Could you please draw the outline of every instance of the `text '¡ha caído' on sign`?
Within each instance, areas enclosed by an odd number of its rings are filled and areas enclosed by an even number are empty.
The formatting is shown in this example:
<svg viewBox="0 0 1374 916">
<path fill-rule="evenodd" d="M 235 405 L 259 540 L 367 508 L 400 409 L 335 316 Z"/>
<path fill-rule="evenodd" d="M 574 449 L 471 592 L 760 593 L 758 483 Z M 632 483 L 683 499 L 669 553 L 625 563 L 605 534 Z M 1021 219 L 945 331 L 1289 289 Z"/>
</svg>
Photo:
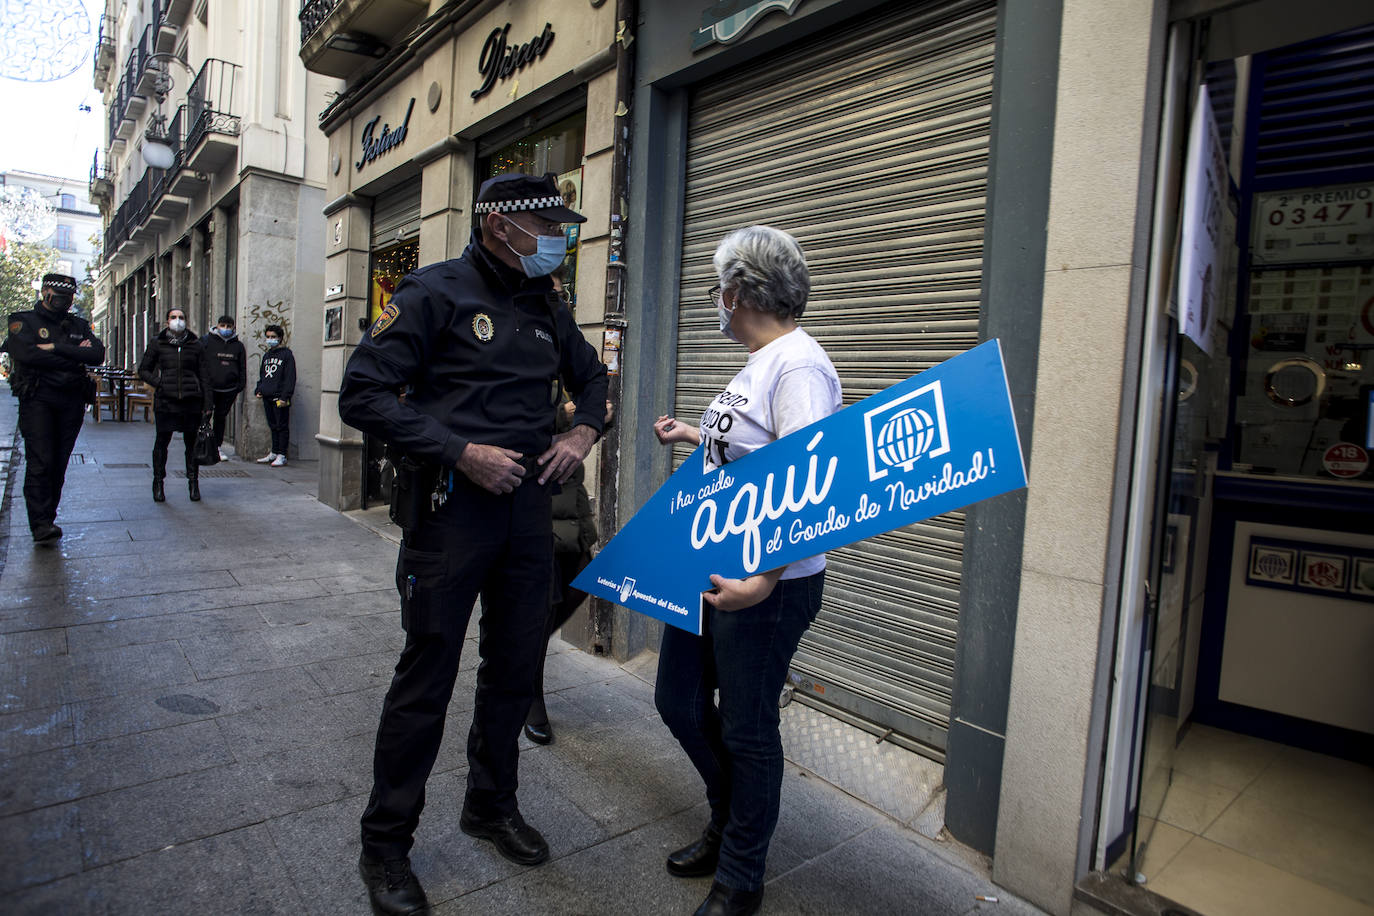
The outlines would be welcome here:
<svg viewBox="0 0 1374 916">
<path fill-rule="evenodd" d="M 813 453 L 809 457 L 806 480 L 799 498 L 795 493 L 797 467 L 789 466 L 786 473 L 786 482 L 779 497 L 775 497 L 775 473 L 770 472 L 764 482 L 761 495 L 755 483 L 745 483 L 739 489 L 730 504 L 722 525 L 715 498 L 706 498 L 699 505 L 692 524 L 691 539 L 693 548 L 699 550 L 709 542 L 719 543 L 732 536 L 743 535 L 742 560 L 745 570 L 751 574 L 758 570 L 762 552 L 761 526 L 767 521 L 774 521 L 789 513 L 799 512 L 807 507 L 822 504 L 829 494 L 839 459 L 832 455 L 827 465 L 824 481 L 818 484 L 818 456 Z M 811 453 L 822 439 L 825 433 L 817 433 L 805 450 Z"/>
</svg>

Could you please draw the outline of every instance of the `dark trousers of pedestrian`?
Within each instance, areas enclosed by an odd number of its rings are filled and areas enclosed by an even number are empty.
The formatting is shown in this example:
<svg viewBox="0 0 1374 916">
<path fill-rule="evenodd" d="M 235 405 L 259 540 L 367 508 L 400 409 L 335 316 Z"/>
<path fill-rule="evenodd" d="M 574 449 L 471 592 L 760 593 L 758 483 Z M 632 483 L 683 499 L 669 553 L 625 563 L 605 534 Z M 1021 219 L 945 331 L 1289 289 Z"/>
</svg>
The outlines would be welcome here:
<svg viewBox="0 0 1374 916">
<path fill-rule="evenodd" d="M 278 455 L 286 456 L 289 448 L 289 406 L 278 407 L 273 399 L 264 397 L 263 402 L 266 419 L 271 435 L 271 452 Z"/>
<path fill-rule="evenodd" d="M 200 401 L 191 403 L 171 402 L 165 406 L 155 405 L 155 438 L 152 455 L 154 481 L 166 479 L 169 446 L 174 433 L 181 433 L 184 441 L 185 457 L 185 468 L 188 479 L 198 479 L 198 466 L 195 460 L 194 451 L 200 416 Z"/>
<path fill-rule="evenodd" d="M 475 706 L 467 743 L 468 773 L 465 806 L 477 819 L 504 817 L 517 811 L 518 741 L 532 698 L 548 619 L 552 557 L 551 488 L 530 478 L 509 495 L 490 494 L 458 475 L 447 502 L 403 538 L 396 573 L 406 640 L 383 706 L 374 755 L 374 786 L 361 823 L 363 852 L 384 859 L 407 856 L 424 805 L 425 786 L 438 752 L 470 616 L 479 593 L 482 602 Z"/>
<path fill-rule="evenodd" d="M 84 404 L 78 400 L 51 400 L 36 398 L 24 398 L 19 403 L 19 429 L 24 438 L 26 467 L 23 491 L 31 530 L 55 521 L 65 479 L 65 471 L 83 422 Z"/>
<path fill-rule="evenodd" d="M 655 698 L 661 717 L 681 745 L 705 782 L 712 826 L 723 834 L 715 880 L 727 887 L 749 891 L 762 888 L 768 848 L 778 817 L 784 764 L 778 702 L 792 656 L 800 640 L 820 609 L 824 571 L 806 577 L 780 580 L 766 600 L 739 611 L 718 611 L 705 604 L 702 636 L 665 626 L 660 652 Z M 719 690 L 719 706 L 712 698 Z"/>
<path fill-rule="evenodd" d="M 554 556 L 554 589 L 549 619 L 544 638 L 544 652 L 540 655 L 537 672 L 536 713 L 543 713 L 543 683 L 548 644 L 553 634 L 566 623 L 587 597 L 587 593 L 572 587 L 571 582 L 592 560 L 590 553 L 556 552 Z M 539 721 L 548 721 L 546 712 Z"/>
<path fill-rule="evenodd" d="M 216 448 L 222 448 L 225 426 L 227 417 L 237 399 L 239 391 L 213 391 L 213 429 Z"/>
</svg>

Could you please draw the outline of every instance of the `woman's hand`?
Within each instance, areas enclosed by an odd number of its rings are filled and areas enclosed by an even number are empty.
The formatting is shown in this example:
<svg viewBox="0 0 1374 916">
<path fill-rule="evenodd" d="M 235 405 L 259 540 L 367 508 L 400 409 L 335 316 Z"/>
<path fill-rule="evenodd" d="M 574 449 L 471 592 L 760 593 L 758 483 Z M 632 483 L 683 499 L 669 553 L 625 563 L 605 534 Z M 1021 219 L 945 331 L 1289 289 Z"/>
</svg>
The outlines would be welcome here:
<svg viewBox="0 0 1374 916">
<path fill-rule="evenodd" d="M 703 599 L 717 609 L 723 611 L 735 611 L 754 606 L 769 596 L 780 577 L 782 568 L 741 579 L 733 579 L 714 574 L 709 577 L 715 589 L 703 593 Z"/>
<path fill-rule="evenodd" d="M 654 432 L 661 444 L 681 443 L 695 446 L 700 444 L 700 434 L 697 430 L 677 422 L 675 418 L 667 416 L 661 416 L 654 422 Z"/>
</svg>

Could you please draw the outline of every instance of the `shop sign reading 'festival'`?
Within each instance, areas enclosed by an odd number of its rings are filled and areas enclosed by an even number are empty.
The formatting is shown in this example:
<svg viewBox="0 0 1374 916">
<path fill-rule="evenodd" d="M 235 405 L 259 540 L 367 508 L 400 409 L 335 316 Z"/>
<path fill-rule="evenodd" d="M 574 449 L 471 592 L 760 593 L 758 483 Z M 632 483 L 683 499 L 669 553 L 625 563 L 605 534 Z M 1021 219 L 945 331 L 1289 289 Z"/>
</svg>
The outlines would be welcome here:
<svg viewBox="0 0 1374 916">
<path fill-rule="evenodd" d="M 359 171 L 384 153 L 400 145 L 407 138 L 408 126 L 415 102 L 415 98 L 411 97 L 404 119 L 399 127 L 394 130 L 387 124 L 383 125 L 379 133 L 376 128 L 381 119 L 381 114 L 373 118 L 364 125 L 361 141 L 362 155 L 354 167 Z"/>
<path fill-rule="evenodd" d="M 699 447 L 604 548 L 572 584 L 578 588 L 693 633 L 701 634 L 701 592 L 711 588 L 710 574 L 739 579 L 847 545 L 1026 486 L 1026 476 L 999 342 L 993 339 L 709 473 Z"/>
</svg>

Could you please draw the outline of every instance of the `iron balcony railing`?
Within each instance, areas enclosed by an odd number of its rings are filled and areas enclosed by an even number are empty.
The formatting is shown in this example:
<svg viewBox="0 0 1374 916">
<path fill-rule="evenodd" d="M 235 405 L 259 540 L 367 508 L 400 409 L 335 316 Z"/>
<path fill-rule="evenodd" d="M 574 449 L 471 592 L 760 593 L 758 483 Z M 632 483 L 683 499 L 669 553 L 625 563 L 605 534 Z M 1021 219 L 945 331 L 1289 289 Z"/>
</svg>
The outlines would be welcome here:
<svg viewBox="0 0 1374 916">
<path fill-rule="evenodd" d="M 101 164 L 99 151 L 96 151 L 93 156 L 93 162 L 91 167 L 89 184 L 93 186 L 98 182 L 110 180 L 110 174 L 108 164 Z"/>
<path fill-rule="evenodd" d="M 95 72 L 99 73 L 104 69 L 101 65 L 102 52 L 110 54 L 115 53 L 115 42 L 113 36 L 116 25 L 114 20 L 109 15 L 101 15 L 98 29 L 98 37 L 93 54 L 93 64 Z"/>
<path fill-rule="evenodd" d="M 108 123 L 107 146 L 114 141 L 119 125 L 125 116 L 131 100 L 139 96 L 138 85 L 150 62 L 154 38 L 153 25 L 148 25 L 145 29 L 138 43 L 131 49 L 122 74 L 116 87 L 114 102 L 108 113 Z"/>
<path fill-rule="evenodd" d="M 302 47 L 327 19 L 337 5 L 338 0 L 304 0 L 299 16 L 301 41 Z"/>
<path fill-rule="evenodd" d="M 235 94 L 238 87 L 240 67 L 226 61 L 210 58 L 205 61 L 187 93 L 186 104 L 186 125 L 185 150 L 194 152 L 208 133 L 218 133 L 236 137 L 239 133 L 240 123 Z"/>
</svg>

